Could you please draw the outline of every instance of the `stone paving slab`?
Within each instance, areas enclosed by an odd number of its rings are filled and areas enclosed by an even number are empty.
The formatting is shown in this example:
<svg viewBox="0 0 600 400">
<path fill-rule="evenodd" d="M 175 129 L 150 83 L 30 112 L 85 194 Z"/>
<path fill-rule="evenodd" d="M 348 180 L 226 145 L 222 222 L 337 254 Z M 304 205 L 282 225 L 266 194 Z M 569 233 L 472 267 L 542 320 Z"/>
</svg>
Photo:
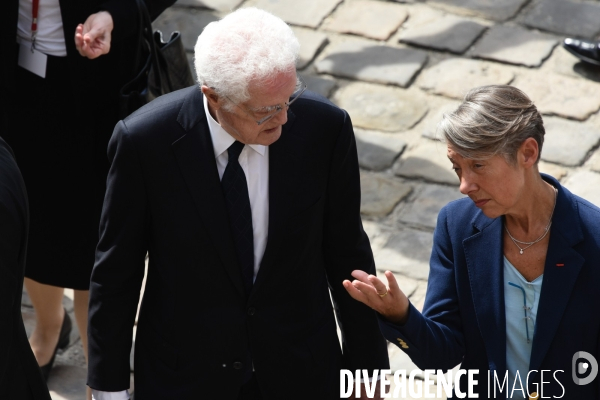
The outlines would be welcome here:
<svg viewBox="0 0 600 400">
<path fill-rule="evenodd" d="M 600 33 L 600 4 L 596 3 L 588 2 L 564 0 L 547 0 L 541 1 L 537 0 L 534 5 L 524 16 L 524 23 L 529 26 L 563 35 L 587 38 L 592 38 Z"/>
<path fill-rule="evenodd" d="M 571 78 L 555 74 L 547 74 L 528 72 L 519 75 L 512 84 L 522 90 L 533 100 L 540 111 L 545 114 L 557 115 L 562 117 L 579 120 L 585 120 L 600 109 L 600 84 L 584 80 Z"/>
<path fill-rule="evenodd" d="M 568 166 L 577 166 L 582 164 L 590 150 L 596 146 L 600 141 L 600 128 L 594 126 L 590 124 L 584 124 L 555 117 L 547 117 L 543 119 L 546 131 L 544 143 L 542 151 L 542 159 L 551 162 Z"/>
<path fill-rule="evenodd" d="M 362 218 L 363 227 L 369 238 L 372 250 L 374 253 L 380 250 L 387 242 L 389 234 L 390 229 L 380 222 L 370 221 L 366 218 Z M 380 272 L 384 272 L 386 270 L 379 270 Z"/>
<path fill-rule="evenodd" d="M 505 25 L 499 25 L 493 27 L 477 42 L 472 50 L 472 55 L 480 58 L 497 61 L 510 64 L 521 65 L 532 67 L 540 66 L 545 59 L 549 57 L 553 49 L 558 43 L 557 38 L 546 34 L 528 30 L 519 26 Z"/>
<path fill-rule="evenodd" d="M 509 84 L 514 78 L 514 73 L 508 68 L 495 63 L 459 58 L 452 58 L 443 61 L 429 68 L 425 69 L 417 81 L 418 85 L 422 88 L 433 93 L 457 99 L 463 99 L 465 95 L 471 88 L 481 86 L 492 84 Z"/>
<path fill-rule="evenodd" d="M 299 59 L 297 63 L 297 69 L 304 69 L 327 44 L 329 41 L 325 33 L 305 28 L 296 27 L 292 27 L 293 31 L 300 43 Z"/>
<path fill-rule="evenodd" d="M 514 16 L 529 0 L 441 0 L 429 0 L 429 3 L 453 12 L 471 16 L 476 16 L 497 21 L 504 21 Z"/>
<path fill-rule="evenodd" d="M 450 100 L 437 96 L 433 96 L 429 103 L 431 110 L 416 128 L 420 128 L 421 135 L 425 138 L 435 140 L 444 140 L 443 135 L 436 130 L 439 123 L 443 118 L 443 115 L 447 113 L 451 113 L 456 110 L 461 103 L 460 101 Z"/>
<path fill-rule="evenodd" d="M 383 248 L 374 254 L 375 258 L 375 263 L 379 270 L 389 270 L 417 280 L 424 280 L 428 279 L 429 271 L 429 262 L 433 241 L 433 235 L 429 232 L 412 229 L 401 229 L 391 234 Z"/>
<path fill-rule="evenodd" d="M 70 365 L 55 365 L 47 382 L 51 397 L 54 400 L 86 400 L 86 391 L 87 369 Z"/>
<path fill-rule="evenodd" d="M 592 155 L 586 164 L 590 169 L 596 172 L 600 172 L 600 150 L 596 150 Z"/>
<path fill-rule="evenodd" d="M 567 51 L 561 46 L 557 46 L 550 57 L 539 70 L 545 72 L 556 73 L 574 78 L 582 78 L 591 81 L 600 82 L 600 66 L 596 66 L 588 63 L 582 62 L 576 57 Z"/>
<path fill-rule="evenodd" d="M 538 168 L 541 173 L 545 173 L 552 176 L 558 180 L 561 181 L 563 177 L 565 177 L 568 172 L 566 169 L 559 165 L 546 162 L 540 160 L 538 163 Z M 545 150 L 543 148 L 542 153 L 543 154 Z"/>
<path fill-rule="evenodd" d="M 181 5 L 191 7 L 208 8 L 213 10 L 225 12 L 229 12 L 234 10 L 245 0 L 178 0 L 175 5 Z"/>
<path fill-rule="evenodd" d="M 424 303 L 426 297 L 427 287 L 427 281 L 419 281 L 419 284 L 416 290 L 409 297 L 410 302 L 412 303 L 415 308 L 421 312 L 423 311 Z"/>
<path fill-rule="evenodd" d="M 420 91 L 412 89 L 406 90 L 396 88 L 364 83 L 351 83 L 335 91 L 333 101 L 339 106 L 348 111 L 352 119 L 354 126 L 370 129 L 392 132 L 399 132 L 408 130 L 421 120 L 428 110 L 426 98 Z"/>
<path fill-rule="evenodd" d="M 203 10 L 197 10 L 188 8 L 176 7 L 172 7 L 164 11 L 152 24 L 154 29 L 161 30 L 165 41 L 169 38 L 171 33 L 175 31 L 181 32 L 184 46 L 186 50 L 192 52 L 199 36 L 203 30 L 205 26 L 214 21 L 218 20 L 221 16 L 213 11 Z"/>
<path fill-rule="evenodd" d="M 371 82 L 396 85 L 406 88 L 427 60 L 427 54 L 423 51 L 407 48 L 401 48 L 383 45 L 356 40 L 357 41 L 348 41 L 329 46 L 326 50 L 327 55 L 316 63 L 317 72 L 353 79 Z"/>
<path fill-rule="evenodd" d="M 394 174 L 402 177 L 414 179 L 423 179 L 429 182 L 456 185 L 458 184 L 458 179 L 455 173 L 451 169 L 451 164 L 447 158 L 446 153 L 447 148 L 445 144 L 439 142 L 427 140 L 423 140 L 417 147 L 407 150 L 397 162 L 394 166 Z"/>
<path fill-rule="evenodd" d="M 398 273 L 393 273 L 398 285 L 405 295 L 410 298 L 410 297 L 417 289 L 421 281 L 407 277 Z M 378 274 L 382 281 L 387 283 L 387 279 L 383 273 Z"/>
<path fill-rule="evenodd" d="M 251 0 L 244 3 L 244 7 L 251 6 L 259 8 L 270 12 L 279 17 L 289 24 L 303 26 L 312 28 L 316 28 L 320 25 L 324 18 L 330 14 L 343 0 L 304 0 L 300 1 L 294 0 Z"/>
<path fill-rule="evenodd" d="M 600 208 L 600 173 L 593 172 L 587 170 L 581 169 L 568 175 L 564 183 L 563 183 L 565 187 L 575 194 L 582 197 Z"/>
<path fill-rule="evenodd" d="M 398 203 L 410 193 L 412 189 L 410 185 L 390 179 L 384 176 L 380 175 L 361 173 L 360 177 L 362 197 L 361 200 L 361 214 L 366 216 L 377 217 L 388 215 Z"/>
<path fill-rule="evenodd" d="M 358 128 L 354 130 L 355 133 L 359 159 L 359 164 L 361 168 L 377 171 L 383 170 L 389 168 L 406 147 L 406 142 L 397 135 L 365 130 Z"/>
<path fill-rule="evenodd" d="M 301 78 L 306 84 L 308 89 L 325 97 L 329 97 L 332 91 L 336 86 L 336 82 L 334 79 L 322 76 L 318 76 L 305 74 L 300 74 Z"/>
<path fill-rule="evenodd" d="M 380 40 L 385 40 L 389 38 L 407 18 L 408 14 L 406 8 L 401 5 L 379 1 L 365 0 L 350 2 L 344 2 L 323 25 L 324 29 L 342 33 L 354 34 Z"/>
<path fill-rule="evenodd" d="M 431 17 L 421 23 L 408 28 L 401 33 L 399 37 L 401 42 L 429 48 L 461 54 L 465 52 L 482 33 L 486 28 L 486 26 L 468 19 L 451 15 L 444 15 L 440 13 L 432 14 Z"/>
<path fill-rule="evenodd" d="M 416 195 L 412 196 L 413 201 L 410 203 L 398 208 L 394 216 L 397 223 L 401 223 L 433 229 L 436 227 L 437 219 L 440 210 L 447 204 L 452 201 L 465 197 L 460 192 L 458 186 L 458 179 L 455 179 L 456 183 L 455 187 L 429 184 L 425 184 L 415 189 Z"/>
</svg>

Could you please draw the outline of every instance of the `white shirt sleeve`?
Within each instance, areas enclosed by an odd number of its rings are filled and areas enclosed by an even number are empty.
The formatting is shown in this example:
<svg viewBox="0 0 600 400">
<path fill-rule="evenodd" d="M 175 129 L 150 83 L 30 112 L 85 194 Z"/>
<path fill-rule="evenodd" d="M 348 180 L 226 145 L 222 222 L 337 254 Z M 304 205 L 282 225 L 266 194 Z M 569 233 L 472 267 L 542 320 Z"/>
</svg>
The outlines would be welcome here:
<svg viewBox="0 0 600 400">
<path fill-rule="evenodd" d="M 127 390 L 118 392 L 106 392 L 92 389 L 92 400 L 129 400 L 129 394 Z"/>
</svg>

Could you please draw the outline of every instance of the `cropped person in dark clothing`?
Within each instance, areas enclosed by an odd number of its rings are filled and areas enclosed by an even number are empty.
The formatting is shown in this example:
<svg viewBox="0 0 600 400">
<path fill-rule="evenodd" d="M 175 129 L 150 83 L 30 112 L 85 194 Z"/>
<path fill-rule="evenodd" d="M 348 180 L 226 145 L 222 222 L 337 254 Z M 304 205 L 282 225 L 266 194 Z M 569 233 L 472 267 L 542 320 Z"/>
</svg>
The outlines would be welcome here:
<svg viewBox="0 0 600 400">
<path fill-rule="evenodd" d="M 26 256 L 28 223 L 29 219 L 25 187 L 21 175 L 9 146 L 0 137 L 0 344 L 0 399 L 41 400 L 50 400 L 49 393 L 27 340 L 20 309 L 20 303 Z"/>
<path fill-rule="evenodd" d="M 87 353 L 86 336 L 88 291 L 108 168 L 106 152 L 108 140 L 119 118 L 117 100 L 120 87 L 133 77 L 138 15 L 136 0 L 8 0 L 0 14 L 0 51 L 4 58 L 0 66 L 0 133 L 13 149 L 29 193 L 31 218 L 28 257 L 25 285 L 36 311 L 37 325 L 29 341 L 46 379 L 57 349 L 68 344 L 70 321 L 62 306 L 63 288 L 75 289 L 75 314 L 84 347 Z M 146 0 L 152 19 L 172 4 L 175 0 Z"/>
</svg>

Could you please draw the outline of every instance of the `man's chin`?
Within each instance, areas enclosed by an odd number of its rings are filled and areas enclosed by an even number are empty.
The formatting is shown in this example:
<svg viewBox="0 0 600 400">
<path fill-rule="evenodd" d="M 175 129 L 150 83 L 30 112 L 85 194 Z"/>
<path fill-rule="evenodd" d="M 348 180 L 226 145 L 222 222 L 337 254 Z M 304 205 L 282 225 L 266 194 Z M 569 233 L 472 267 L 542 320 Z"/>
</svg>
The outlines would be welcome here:
<svg viewBox="0 0 600 400">
<path fill-rule="evenodd" d="M 282 128 L 283 127 L 279 126 L 274 128 L 263 131 L 260 134 L 260 144 L 267 146 L 274 143 L 276 141 L 280 138 L 282 132 Z"/>
</svg>

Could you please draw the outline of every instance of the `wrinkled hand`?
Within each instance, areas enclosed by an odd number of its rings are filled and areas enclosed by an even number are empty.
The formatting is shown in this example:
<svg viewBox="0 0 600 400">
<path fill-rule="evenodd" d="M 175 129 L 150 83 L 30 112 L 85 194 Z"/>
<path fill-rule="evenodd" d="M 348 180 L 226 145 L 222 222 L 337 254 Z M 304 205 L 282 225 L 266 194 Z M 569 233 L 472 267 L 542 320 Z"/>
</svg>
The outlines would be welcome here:
<svg viewBox="0 0 600 400">
<path fill-rule="evenodd" d="M 106 10 L 90 15 L 87 19 L 84 24 L 80 24 L 76 27 L 75 38 L 75 45 L 81 56 L 86 57 L 90 59 L 94 59 L 109 52 L 111 43 L 111 34 L 114 26 L 112 16 Z"/>
<path fill-rule="evenodd" d="M 400 324 L 405 323 L 408 316 L 409 302 L 407 297 L 400 289 L 394 275 L 389 271 L 384 272 L 389 284 L 389 288 L 379 279 L 375 276 L 360 270 L 356 270 L 351 273 L 355 279 L 354 281 L 344 280 L 343 285 L 351 297 L 365 304 L 381 314 L 385 318 L 392 322 Z"/>
</svg>

